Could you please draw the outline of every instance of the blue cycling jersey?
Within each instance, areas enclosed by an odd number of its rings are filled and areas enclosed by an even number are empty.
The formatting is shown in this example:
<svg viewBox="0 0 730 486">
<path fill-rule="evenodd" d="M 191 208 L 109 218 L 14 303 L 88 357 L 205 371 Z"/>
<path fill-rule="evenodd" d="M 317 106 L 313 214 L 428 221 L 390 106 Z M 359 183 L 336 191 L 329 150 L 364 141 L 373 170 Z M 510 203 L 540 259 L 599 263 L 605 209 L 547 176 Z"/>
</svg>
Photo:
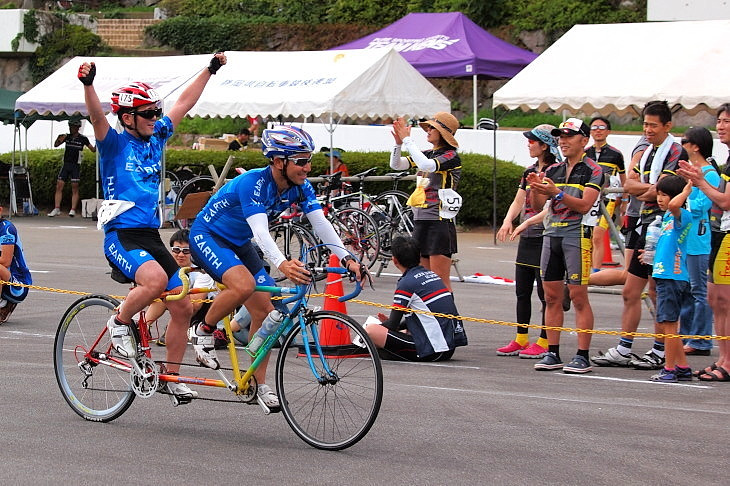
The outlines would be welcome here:
<svg viewBox="0 0 730 486">
<path fill-rule="evenodd" d="M 270 166 L 263 168 L 253 169 L 238 176 L 226 184 L 213 195 L 196 219 L 195 225 L 240 247 L 252 239 L 253 234 L 246 218 L 256 214 L 265 214 L 272 219 L 296 202 L 304 212 L 308 213 L 321 208 L 311 184 L 307 180 L 303 185 L 291 187 L 280 194 L 271 172 L 272 168 Z"/>
<path fill-rule="evenodd" d="M 135 206 L 117 216 L 105 225 L 105 231 L 127 228 L 159 228 L 161 223 L 157 205 L 159 191 L 162 153 L 167 140 L 172 136 L 174 129 L 172 122 L 169 117 L 165 116 L 156 122 L 152 137 L 147 141 L 134 137 L 125 130 L 121 134 L 110 127 L 104 139 L 98 142 L 102 188 L 105 199 L 122 200 L 134 202 Z"/>
<path fill-rule="evenodd" d="M 24 284 L 32 284 L 32 278 L 24 256 L 22 243 L 15 226 L 9 221 L 4 219 L 0 219 L 0 245 L 14 245 L 13 256 L 9 268 L 12 278 L 17 281 Z"/>
</svg>

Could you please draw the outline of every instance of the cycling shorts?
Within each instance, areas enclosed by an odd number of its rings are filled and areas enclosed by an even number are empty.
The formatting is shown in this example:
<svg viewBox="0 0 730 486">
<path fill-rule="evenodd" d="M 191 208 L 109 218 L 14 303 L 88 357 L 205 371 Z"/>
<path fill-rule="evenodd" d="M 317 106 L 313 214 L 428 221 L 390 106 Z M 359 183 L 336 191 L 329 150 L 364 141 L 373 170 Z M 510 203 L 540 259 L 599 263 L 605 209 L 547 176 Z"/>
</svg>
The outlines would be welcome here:
<svg viewBox="0 0 730 486">
<path fill-rule="evenodd" d="M 9 285 L 5 284 L 7 285 L 2 285 L 1 298 L 9 302 L 14 303 L 19 303 L 23 301 L 27 296 L 30 288 L 23 286 Z M 23 284 L 17 278 L 11 275 L 10 278 L 10 282 L 19 284 Z"/>
<path fill-rule="evenodd" d="M 243 265 L 253 275 L 256 285 L 276 286 L 275 281 L 265 270 L 263 261 L 250 240 L 242 245 L 238 246 L 209 232 L 197 230 L 194 225 L 190 235 L 190 245 L 193 261 L 216 281 L 221 282 L 226 271 L 233 267 Z"/>
<path fill-rule="evenodd" d="M 417 354 L 415 344 L 412 336 L 406 333 L 389 330 L 387 335 L 382 358 L 387 359 L 406 361 L 431 362 L 444 361 L 450 359 L 454 353 L 454 349 L 442 352 L 437 352 L 420 358 Z"/>
<path fill-rule="evenodd" d="M 712 243 L 709 264 L 710 271 L 709 274 L 709 282 L 720 285 L 730 285 L 730 233 L 718 232 L 712 231 Z"/>
<path fill-rule="evenodd" d="M 560 281 L 564 280 L 570 285 L 587 285 L 591 269 L 592 255 L 591 228 L 583 226 L 583 237 L 556 237 L 544 236 L 541 257 L 541 276 L 544 281 Z"/>
<path fill-rule="evenodd" d="M 149 228 L 126 228 L 108 231 L 105 236 L 104 245 L 104 252 L 107 259 L 112 265 L 120 270 L 129 280 L 134 281 L 134 277 L 137 271 L 144 263 L 154 260 L 162 267 L 169 279 L 166 290 L 171 290 L 183 285 L 178 275 L 179 267 L 162 240 L 157 229 Z"/>
<path fill-rule="evenodd" d="M 57 180 L 62 181 L 69 179 L 72 183 L 74 182 L 78 183 L 80 180 L 80 164 L 76 163 L 64 163 L 57 176 Z"/>
</svg>

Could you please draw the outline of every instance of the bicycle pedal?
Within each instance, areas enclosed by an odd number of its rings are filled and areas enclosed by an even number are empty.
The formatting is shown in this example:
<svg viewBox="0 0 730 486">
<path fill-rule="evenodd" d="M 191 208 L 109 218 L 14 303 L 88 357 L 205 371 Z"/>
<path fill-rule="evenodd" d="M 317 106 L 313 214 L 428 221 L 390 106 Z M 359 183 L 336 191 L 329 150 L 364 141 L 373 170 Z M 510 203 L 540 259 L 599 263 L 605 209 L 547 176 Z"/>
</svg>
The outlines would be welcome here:
<svg viewBox="0 0 730 486">
<path fill-rule="evenodd" d="M 281 411 L 281 407 L 268 407 L 263 401 L 260 397 L 257 397 L 257 402 L 260 407 L 261 407 L 265 414 L 266 415 L 268 415 L 272 413 L 278 413 Z"/>
</svg>

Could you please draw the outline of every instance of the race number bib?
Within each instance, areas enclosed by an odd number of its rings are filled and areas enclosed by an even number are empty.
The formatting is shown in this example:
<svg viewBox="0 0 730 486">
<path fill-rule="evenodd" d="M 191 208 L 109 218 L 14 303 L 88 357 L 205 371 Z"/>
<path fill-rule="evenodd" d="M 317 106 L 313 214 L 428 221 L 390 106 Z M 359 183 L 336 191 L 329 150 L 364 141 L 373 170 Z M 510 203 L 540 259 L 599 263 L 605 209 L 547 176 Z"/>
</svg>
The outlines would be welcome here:
<svg viewBox="0 0 730 486">
<path fill-rule="evenodd" d="M 726 231 L 730 231 L 730 211 L 724 211 L 721 218 L 720 230 L 724 232 Z"/>
<path fill-rule="evenodd" d="M 589 211 L 589 212 L 583 215 L 582 222 L 583 225 L 594 227 L 597 225 L 599 218 L 601 214 L 600 207 L 600 197 L 596 199 L 594 204 Z"/>
<path fill-rule="evenodd" d="M 444 219 L 451 219 L 455 217 L 461 208 L 463 201 L 460 195 L 452 189 L 439 189 L 438 192 L 439 198 L 441 203 L 439 213 L 440 217 Z"/>
</svg>

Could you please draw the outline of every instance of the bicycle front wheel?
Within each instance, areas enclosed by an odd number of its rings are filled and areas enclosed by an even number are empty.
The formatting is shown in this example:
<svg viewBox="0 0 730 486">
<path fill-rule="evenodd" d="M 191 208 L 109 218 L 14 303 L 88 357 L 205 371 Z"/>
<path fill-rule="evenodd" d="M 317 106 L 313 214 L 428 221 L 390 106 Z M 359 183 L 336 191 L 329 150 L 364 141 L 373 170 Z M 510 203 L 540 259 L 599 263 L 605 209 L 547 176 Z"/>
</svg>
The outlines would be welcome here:
<svg viewBox="0 0 730 486">
<path fill-rule="evenodd" d="M 360 325 L 347 315 L 332 311 L 320 311 L 306 315 L 306 338 L 302 337 L 302 326 L 295 326 L 287 336 L 279 354 L 276 371 L 276 383 L 283 414 L 288 423 L 297 435 L 313 447 L 328 450 L 340 450 L 352 446 L 365 436 L 375 422 L 382 401 L 383 385 L 382 369 L 378 353 L 371 339 Z M 323 346 L 323 358 L 318 357 L 312 336 L 317 336 L 321 343 L 332 343 L 334 334 L 338 336 L 337 342 L 360 342 L 361 346 L 349 344 Z M 304 342 L 311 350 L 314 369 L 309 365 Z"/>
<path fill-rule="evenodd" d="M 110 297 L 101 295 L 89 295 L 78 300 L 68 308 L 59 324 L 54 343 L 54 365 L 57 382 L 66 401 L 75 412 L 86 420 L 104 422 L 108 422 L 122 415 L 129 407 L 136 396 L 131 387 L 130 382 L 129 361 L 111 355 L 111 341 L 104 325 L 114 313 L 119 301 Z"/>
</svg>

